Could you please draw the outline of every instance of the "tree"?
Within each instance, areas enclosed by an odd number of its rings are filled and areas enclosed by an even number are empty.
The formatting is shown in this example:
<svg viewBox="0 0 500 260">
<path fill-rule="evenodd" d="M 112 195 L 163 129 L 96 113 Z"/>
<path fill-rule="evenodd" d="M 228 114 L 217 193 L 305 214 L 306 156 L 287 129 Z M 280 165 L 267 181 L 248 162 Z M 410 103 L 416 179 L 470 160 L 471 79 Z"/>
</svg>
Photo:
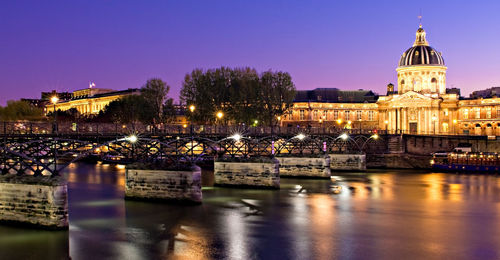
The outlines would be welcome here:
<svg viewBox="0 0 500 260">
<path fill-rule="evenodd" d="M 196 108 L 193 113 L 187 112 L 188 119 L 193 122 L 210 123 L 214 122 L 217 111 L 223 111 L 225 114 L 225 119 L 228 119 L 235 123 L 240 123 L 251 124 L 256 120 L 267 123 L 271 125 L 276 117 L 283 114 L 290 106 L 295 94 L 295 87 L 289 74 L 284 72 L 273 72 L 269 71 L 264 73 L 259 77 L 255 69 L 249 68 L 241 68 L 233 69 L 222 67 L 217 69 L 210 69 L 206 71 L 199 69 L 195 69 L 191 73 L 186 75 L 184 81 L 180 96 L 181 102 L 187 106 L 194 105 Z"/>
<path fill-rule="evenodd" d="M 28 120 L 44 120 L 43 110 L 28 103 L 24 101 L 11 101 L 13 100 L 7 102 L 7 106 L 0 109 L 0 117 L 5 121 Z"/>
<path fill-rule="evenodd" d="M 261 74 L 261 100 L 263 103 L 262 110 L 263 114 L 263 118 L 269 125 L 273 125 L 277 120 L 277 116 L 282 116 L 291 106 L 295 97 L 296 91 L 295 87 L 290 75 L 285 72 L 274 72 L 268 71 Z"/>
<path fill-rule="evenodd" d="M 145 123 L 150 123 L 155 124 L 162 122 L 162 121 L 164 115 L 163 110 L 165 103 L 168 100 L 167 95 L 170 89 L 170 88 L 162 79 L 154 78 L 147 81 L 145 85 L 141 89 L 141 95 L 144 100 L 147 101 L 144 105 L 143 109 L 145 113 L 142 118 Z"/>
<path fill-rule="evenodd" d="M 145 115 L 149 111 L 144 111 L 143 108 L 147 102 L 142 96 L 138 95 L 129 95 L 116 100 L 111 102 L 107 105 L 103 111 L 98 114 L 97 121 L 100 118 L 108 118 L 114 122 L 126 124 L 131 123 L 136 123 L 144 120 Z"/>
</svg>

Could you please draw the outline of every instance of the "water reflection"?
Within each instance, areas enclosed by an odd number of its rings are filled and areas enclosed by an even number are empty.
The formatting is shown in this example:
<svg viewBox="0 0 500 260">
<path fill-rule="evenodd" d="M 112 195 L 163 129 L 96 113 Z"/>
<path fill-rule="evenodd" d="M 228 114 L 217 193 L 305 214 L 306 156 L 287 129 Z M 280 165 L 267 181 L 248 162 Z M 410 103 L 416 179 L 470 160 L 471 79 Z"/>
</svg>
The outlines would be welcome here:
<svg viewBox="0 0 500 260">
<path fill-rule="evenodd" d="M 62 259 L 71 254 L 72 259 L 160 259 L 164 258 L 209 259 L 227 258 L 232 259 L 270 258 L 279 259 L 359 259 L 364 258 L 395 259 L 445 258 L 458 259 L 500 259 L 497 247 L 500 242 L 500 225 L 497 220 L 500 215 L 500 181 L 496 176 L 478 175 L 462 175 L 408 171 L 371 171 L 366 175 L 338 176 L 331 180 L 281 179 L 281 190 L 259 190 L 210 187 L 213 183 L 213 172 L 203 171 L 204 198 L 203 205 L 187 206 L 124 200 L 124 167 L 82 164 L 70 165 L 67 175 L 69 182 L 70 230 L 61 232 L 41 231 L 0 226 L 0 259 L 21 258 L 39 258 Z"/>
</svg>

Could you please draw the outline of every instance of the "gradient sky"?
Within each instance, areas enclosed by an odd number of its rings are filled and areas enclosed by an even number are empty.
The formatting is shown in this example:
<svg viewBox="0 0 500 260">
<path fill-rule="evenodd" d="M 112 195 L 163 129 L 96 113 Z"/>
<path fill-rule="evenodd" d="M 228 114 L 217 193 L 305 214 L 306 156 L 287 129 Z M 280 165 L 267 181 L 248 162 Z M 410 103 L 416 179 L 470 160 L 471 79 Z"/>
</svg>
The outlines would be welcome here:
<svg viewBox="0 0 500 260">
<path fill-rule="evenodd" d="M 172 87 L 171 95 L 177 99 L 184 75 L 196 68 L 233 67 L 250 66 L 259 70 L 282 70 L 290 73 L 298 89 L 312 89 L 318 87 L 335 87 L 343 89 L 370 89 L 383 94 L 387 83 L 396 83 L 396 68 L 400 55 L 412 45 L 418 25 L 417 15 L 422 11 L 424 28 L 431 46 L 442 52 L 448 69 L 447 87 L 459 87 L 467 96 L 471 91 L 500 85 L 500 1 L 463 1 L 459 0 L 441 1 L 359 1 L 351 0 L 305 1 L 301 0 L 259 1 L 238 0 L 116 1 L 99 0 L 43 1 L 3 0 L 0 5 L 0 105 L 11 99 L 40 97 L 40 91 L 71 91 L 88 87 L 89 81 L 95 81 L 96 87 L 118 89 L 140 87 L 150 77 L 160 77 Z"/>
</svg>

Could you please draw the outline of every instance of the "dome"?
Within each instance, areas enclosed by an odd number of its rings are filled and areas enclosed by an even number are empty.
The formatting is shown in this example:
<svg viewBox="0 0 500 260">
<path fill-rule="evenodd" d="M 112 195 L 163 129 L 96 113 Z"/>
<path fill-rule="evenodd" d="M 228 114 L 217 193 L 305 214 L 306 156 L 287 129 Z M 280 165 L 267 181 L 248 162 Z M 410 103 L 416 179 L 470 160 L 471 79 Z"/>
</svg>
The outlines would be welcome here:
<svg viewBox="0 0 500 260">
<path fill-rule="evenodd" d="M 444 66 L 444 60 L 440 52 L 437 52 L 433 47 L 427 46 L 419 45 L 421 46 L 413 46 L 403 53 L 399 62 L 399 66 L 404 66 L 425 65 L 433 65 Z"/>
<path fill-rule="evenodd" d="M 416 39 L 414 45 L 403 53 L 401 57 L 399 62 L 399 66 L 431 65 L 444 66 L 444 60 L 440 52 L 437 51 L 429 45 L 426 39 L 426 33 L 420 24 L 420 26 L 416 33 Z"/>
</svg>

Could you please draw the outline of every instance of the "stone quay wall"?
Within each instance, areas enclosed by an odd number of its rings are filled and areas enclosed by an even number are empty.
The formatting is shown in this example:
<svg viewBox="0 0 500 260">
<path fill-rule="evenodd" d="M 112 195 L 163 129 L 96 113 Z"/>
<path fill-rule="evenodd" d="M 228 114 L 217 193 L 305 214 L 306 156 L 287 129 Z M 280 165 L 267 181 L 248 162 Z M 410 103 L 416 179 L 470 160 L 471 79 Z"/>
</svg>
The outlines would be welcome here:
<svg viewBox="0 0 500 260">
<path fill-rule="evenodd" d="M 402 154 L 380 154 L 376 155 L 375 154 L 371 155 L 367 155 L 367 168 L 382 168 L 405 169 L 431 169 L 430 161 L 433 157 L 429 155 Z"/>
<path fill-rule="evenodd" d="M 38 176 L 26 175 L 22 176 L 8 175 L 0 176 L 0 222 L 13 222 L 46 228 L 55 229 L 64 229 L 68 228 L 68 206 L 67 183 L 63 177 Z"/>
<path fill-rule="evenodd" d="M 126 174 L 125 197 L 139 199 L 145 199 L 181 201 L 200 203 L 202 202 L 201 177 L 201 169 L 198 167 L 193 167 L 190 171 L 172 170 L 155 170 L 133 169 L 127 169 Z"/>
<path fill-rule="evenodd" d="M 366 155 L 364 154 L 329 154 L 330 160 L 330 166 L 331 170 L 350 171 L 362 171 L 366 170 Z"/>
<path fill-rule="evenodd" d="M 244 186 L 253 187 L 274 188 L 279 189 L 280 185 L 279 162 L 277 159 L 273 159 L 272 162 L 226 162 L 218 161 L 214 162 L 214 166 L 215 184 L 223 186 Z"/>
<path fill-rule="evenodd" d="M 317 158 L 309 157 L 277 157 L 280 163 L 279 170 L 279 176 L 300 177 L 307 177 L 326 178 L 330 178 L 331 174 L 330 165 L 330 159 L 329 155 L 324 157 L 315 157 Z"/>
</svg>

